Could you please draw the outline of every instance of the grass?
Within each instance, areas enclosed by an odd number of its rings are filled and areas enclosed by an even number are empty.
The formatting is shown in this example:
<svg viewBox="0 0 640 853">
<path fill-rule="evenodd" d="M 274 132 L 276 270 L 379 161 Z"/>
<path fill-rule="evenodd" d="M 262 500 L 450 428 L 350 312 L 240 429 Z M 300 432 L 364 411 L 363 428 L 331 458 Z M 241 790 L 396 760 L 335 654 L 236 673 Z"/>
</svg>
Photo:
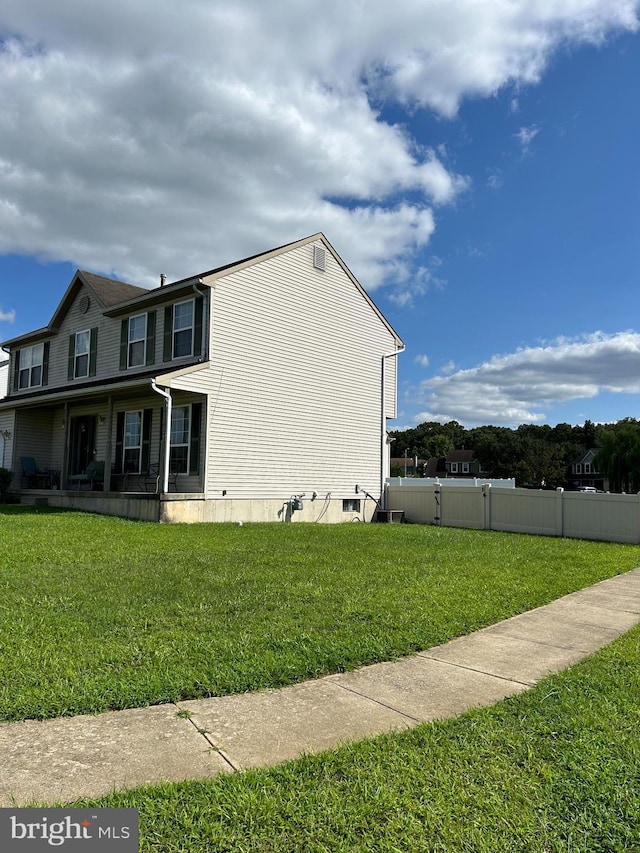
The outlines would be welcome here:
<svg viewBox="0 0 640 853">
<path fill-rule="evenodd" d="M 372 853 L 525 853 L 609 853 L 640 850 L 640 738 L 640 631 L 639 627 L 589 659 L 538 684 L 536 688 L 490 708 L 473 711 L 455 719 L 422 725 L 410 731 L 387 735 L 316 756 L 306 756 L 273 769 L 247 772 L 206 781 L 148 787 L 72 805 L 92 807 L 134 807 L 140 810 L 141 850 L 157 853 L 274 853 L 333 853 L 365 851 Z"/>
<path fill-rule="evenodd" d="M 278 686 L 414 652 L 539 605 L 640 564 L 640 547 L 433 527 L 389 525 L 154 525 L 76 513 L 6 506 L 0 512 L 0 720 L 42 718 L 129 707 Z"/>
</svg>

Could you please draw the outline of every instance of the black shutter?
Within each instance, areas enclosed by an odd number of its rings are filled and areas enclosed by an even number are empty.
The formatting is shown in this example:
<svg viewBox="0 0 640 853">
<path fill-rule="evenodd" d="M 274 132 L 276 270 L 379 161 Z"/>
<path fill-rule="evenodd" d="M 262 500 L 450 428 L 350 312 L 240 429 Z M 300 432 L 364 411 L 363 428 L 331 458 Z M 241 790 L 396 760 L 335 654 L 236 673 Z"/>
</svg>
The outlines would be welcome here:
<svg viewBox="0 0 640 853">
<path fill-rule="evenodd" d="M 123 473 L 123 458 L 124 436 L 124 431 L 125 411 L 117 412 L 116 425 L 116 440 L 115 449 L 114 472 L 118 474 Z"/>
<path fill-rule="evenodd" d="M 48 383 L 49 354 L 50 348 L 50 341 L 44 342 L 43 351 L 42 375 L 41 382 L 42 386 L 46 386 Z"/>
<path fill-rule="evenodd" d="M 170 361 L 172 358 L 172 343 L 173 321 L 173 306 L 166 306 L 164 313 L 164 325 L 163 356 L 163 361 Z"/>
<path fill-rule="evenodd" d="M 147 315 L 147 326 L 146 349 L 146 365 L 152 365 L 155 361 L 155 344 L 156 338 L 155 334 L 156 330 L 156 311 L 150 311 Z"/>
<path fill-rule="evenodd" d="M 75 375 L 75 334 L 69 336 L 68 366 L 68 380 L 73 380 Z"/>
<path fill-rule="evenodd" d="M 198 357 L 202 355 L 202 344 L 203 322 L 203 297 L 196 297 L 195 301 L 194 316 L 194 356 Z"/>
<path fill-rule="evenodd" d="M 89 367 L 89 376 L 96 376 L 97 351 L 97 346 L 98 328 L 95 327 L 90 330 L 90 344 Z"/>
<path fill-rule="evenodd" d="M 13 354 L 13 390 L 16 391 L 19 389 L 19 374 L 20 354 L 20 350 L 16 350 Z"/>
<path fill-rule="evenodd" d="M 195 475 L 199 474 L 201 434 L 202 403 L 194 403 L 191 408 L 191 424 L 190 443 L 189 466 L 189 475 Z"/>
<path fill-rule="evenodd" d="M 149 470 L 150 462 L 151 426 L 153 409 L 146 409 L 143 411 L 142 432 L 141 467 L 141 472 L 146 474 Z"/>
<path fill-rule="evenodd" d="M 128 352 L 128 332 L 129 320 L 124 318 L 121 323 L 120 359 L 119 368 L 121 370 L 125 370 L 128 365 L 128 360 L 127 356 Z"/>
</svg>

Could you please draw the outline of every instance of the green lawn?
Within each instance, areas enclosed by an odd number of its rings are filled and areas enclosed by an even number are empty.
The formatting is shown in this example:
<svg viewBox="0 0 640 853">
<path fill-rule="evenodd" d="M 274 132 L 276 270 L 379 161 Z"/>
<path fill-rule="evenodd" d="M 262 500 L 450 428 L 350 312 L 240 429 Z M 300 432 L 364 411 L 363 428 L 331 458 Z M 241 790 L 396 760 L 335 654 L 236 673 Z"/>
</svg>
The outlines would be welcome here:
<svg viewBox="0 0 640 853">
<path fill-rule="evenodd" d="M 127 707 L 277 686 L 409 653 L 448 640 L 639 565 L 640 547 L 409 525 L 154 525 L 75 513 L 6 506 L 0 509 L 0 719 L 38 718 Z"/>
<path fill-rule="evenodd" d="M 157 853 L 276 853 L 432 853 L 616 853 L 640 851 L 640 632 L 640 627 L 568 671 L 549 677 L 532 690 L 487 709 L 473 711 L 455 719 L 422 725 L 407 732 L 387 735 L 316 756 L 307 756 L 276 768 L 226 776 L 207 781 L 144 788 L 72 805 L 136 807 L 140 810 L 141 850 Z"/>
</svg>

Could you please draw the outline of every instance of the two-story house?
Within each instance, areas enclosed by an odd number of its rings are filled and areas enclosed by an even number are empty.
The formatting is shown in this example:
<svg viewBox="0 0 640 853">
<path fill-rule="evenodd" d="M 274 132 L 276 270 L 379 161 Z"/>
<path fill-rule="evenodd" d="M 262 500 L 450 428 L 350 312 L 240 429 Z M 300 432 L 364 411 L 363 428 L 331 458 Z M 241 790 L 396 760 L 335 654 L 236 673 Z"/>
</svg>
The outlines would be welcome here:
<svg viewBox="0 0 640 853">
<path fill-rule="evenodd" d="M 13 488 L 21 490 L 22 499 L 133 517 L 170 521 L 279 520 L 339 521 L 373 513 L 374 505 L 364 494 L 380 499 L 390 465 L 385 421 L 396 416 L 396 355 L 404 348 L 400 339 L 322 233 L 203 273 L 149 290 L 78 270 L 48 325 L 1 344 L 10 357 L 8 395 L 0 404 L 0 428 L 8 437 L 4 463 L 14 471 Z M 77 476 L 98 462 L 100 477 L 87 482 Z M 38 465 L 36 479 L 24 468 L 27 462 Z"/>
<path fill-rule="evenodd" d="M 575 489 L 591 489 L 604 491 L 608 491 L 610 487 L 608 478 L 598 471 L 594 461 L 598 452 L 598 448 L 591 448 L 579 458 L 573 461 L 571 465 L 572 473 L 572 484 Z"/>
</svg>

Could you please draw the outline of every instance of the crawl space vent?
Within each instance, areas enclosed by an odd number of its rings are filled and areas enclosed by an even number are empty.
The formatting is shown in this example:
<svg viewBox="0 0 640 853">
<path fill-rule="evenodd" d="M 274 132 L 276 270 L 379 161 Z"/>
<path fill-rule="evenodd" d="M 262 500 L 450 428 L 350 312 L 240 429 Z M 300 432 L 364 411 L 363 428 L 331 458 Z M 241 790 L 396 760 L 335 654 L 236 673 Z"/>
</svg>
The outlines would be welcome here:
<svg viewBox="0 0 640 853">
<path fill-rule="evenodd" d="M 324 248 L 320 246 L 314 245 L 313 260 L 313 266 L 317 269 L 324 271 L 326 264 L 326 252 Z"/>
</svg>

